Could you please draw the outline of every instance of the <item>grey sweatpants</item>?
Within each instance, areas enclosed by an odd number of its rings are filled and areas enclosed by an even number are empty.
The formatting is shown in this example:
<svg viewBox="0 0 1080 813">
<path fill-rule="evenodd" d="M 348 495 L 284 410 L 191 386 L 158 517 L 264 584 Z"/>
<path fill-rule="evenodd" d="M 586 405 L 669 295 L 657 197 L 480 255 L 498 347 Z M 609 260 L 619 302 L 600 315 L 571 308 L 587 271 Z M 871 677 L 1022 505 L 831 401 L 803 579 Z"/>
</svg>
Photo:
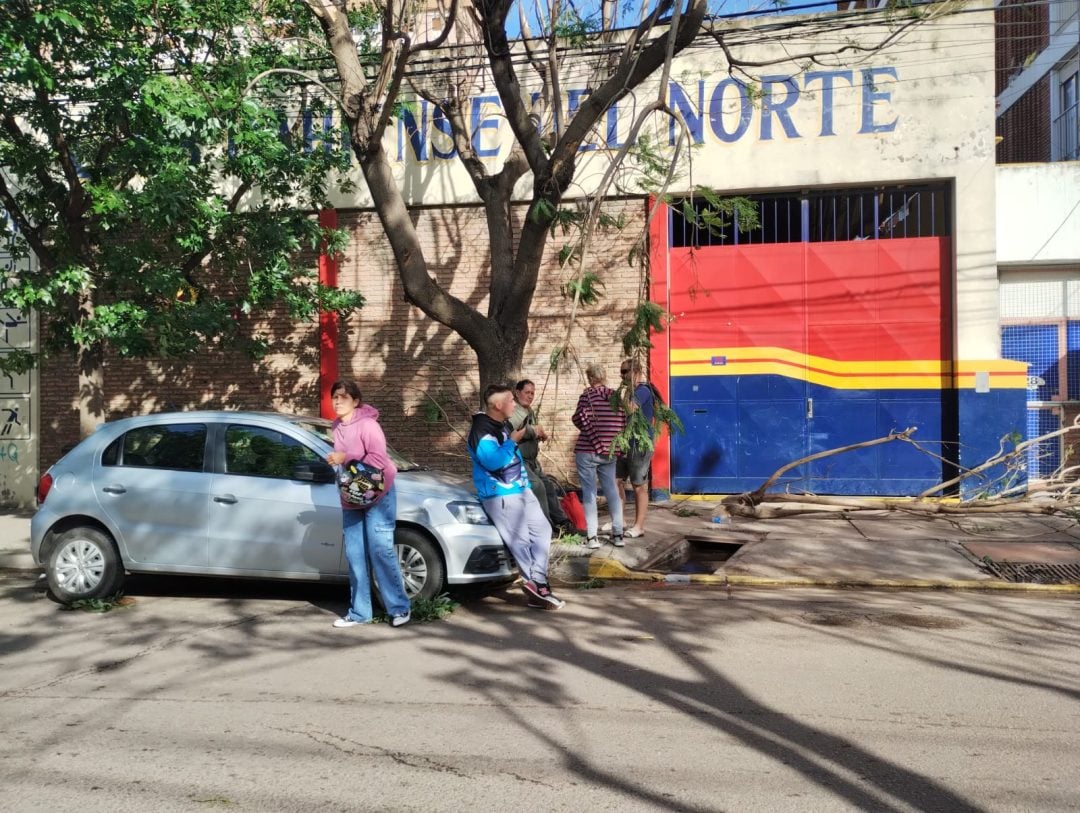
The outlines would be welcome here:
<svg viewBox="0 0 1080 813">
<path fill-rule="evenodd" d="M 551 526 L 533 492 L 529 490 L 521 493 L 492 498 L 482 501 L 483 507 L 515 560 L 524 579 L 546 584 L 552 532 Z"/>
</svg>

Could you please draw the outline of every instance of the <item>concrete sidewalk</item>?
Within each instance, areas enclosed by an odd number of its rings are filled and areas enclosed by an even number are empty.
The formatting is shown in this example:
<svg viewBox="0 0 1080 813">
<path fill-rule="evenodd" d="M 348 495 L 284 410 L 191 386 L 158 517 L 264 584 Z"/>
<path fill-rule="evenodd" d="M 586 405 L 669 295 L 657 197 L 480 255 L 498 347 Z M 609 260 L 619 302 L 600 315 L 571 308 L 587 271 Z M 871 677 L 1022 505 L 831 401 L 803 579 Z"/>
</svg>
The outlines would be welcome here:
<svg viewBox="0 0 1080 813">
<path fill-rule="evenodd" d="M 0 514 L 0 569 L 30 570 L 36 568 L 30 553 L 30 513 L 22 514 Z"/>
<path fill-rule="evenodd" d="M 757 520 L 727 517 L 718 502 L 698 501 L 671 502 L 651 507 L 644 537 L 627 541 L 624 549 L 606 545 L 588 558 L 587 572 L 578 559 L 569 559 L 568 578 L 663 580 L 669 582 L 769 586 L 828 586 L 1029 590 L 1057 592 L 1080 592 L 1079 584 L 1054 585 L 1008 582 L 995 575 L 981 562 L 985 555 L 995 561 L 1049 563 L 1080 573 L 1080 522 L 1071 518 L 1012 514 L 926 515 L 900 510 L 818 514 L 779 519 Z M 692 561 L 687 568 L 683 560 L 710 545 L 715 543 L 736 551 L 709 574 Z M 712 521 L 717 515 L 724 517 L 720 525 Z"/>
<path fill-rule="evenodd" d="M 687 500 L 652 505 L 645 536 L 616 549 L 608 543 L 592 553 L 581 545 L 554 544 L 552 577 L 568 582 L 622 579 L 757 586 L 826 586 L 1034 590 L 1080 593 L 1080 584 L 1048 585 L 1007 582 L 995 576 L 980 562 L 985 555 L 998 562 L 1052 562 L 1080 573 L 1080 522 L 1071 518 L 1009 514 L 951 515 L 924 515 L 901 511 L 860 511 L 847 514 L 817 514 L 784 519 L 752 520 L 726 517 L 718 502 Z M 0 569 L 36 570 L 29 552 L 29 515 L 0 515 Z M 685 560 L 710 544 L 736 549 L 730 558 L 714 567 L 686 567 Z M 712 521 L 717 514 L 724 518 L 718 525 Z"/>
</svg>

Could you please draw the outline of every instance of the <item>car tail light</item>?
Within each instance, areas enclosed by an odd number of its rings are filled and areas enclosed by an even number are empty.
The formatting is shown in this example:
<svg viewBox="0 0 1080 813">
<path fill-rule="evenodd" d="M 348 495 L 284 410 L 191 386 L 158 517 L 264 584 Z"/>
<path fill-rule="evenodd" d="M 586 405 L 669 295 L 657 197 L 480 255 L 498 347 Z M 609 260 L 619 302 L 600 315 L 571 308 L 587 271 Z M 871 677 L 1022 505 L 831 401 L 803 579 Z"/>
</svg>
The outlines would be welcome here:
<svg viewBox="0 0 1080 813">
<path fill-rule="evenodd" d="M 36 496 L 37 505 L 43 505 L 53 484 L 53 479 L 50 473 L 45 473 L 40 479 L 38 484 Z"/>
</svg>

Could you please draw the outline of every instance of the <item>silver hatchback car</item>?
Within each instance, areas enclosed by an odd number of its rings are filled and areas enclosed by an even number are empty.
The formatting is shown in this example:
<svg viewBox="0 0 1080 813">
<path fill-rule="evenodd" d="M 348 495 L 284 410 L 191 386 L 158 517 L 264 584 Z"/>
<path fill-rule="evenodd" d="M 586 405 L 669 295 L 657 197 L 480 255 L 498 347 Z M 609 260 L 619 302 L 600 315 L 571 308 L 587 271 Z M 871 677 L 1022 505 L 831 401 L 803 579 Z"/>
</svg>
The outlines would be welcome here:
<svg viewBox="0 0 1080 813">
<path fill-rule="evenodd" d="M 266 413 L 208 411 L 149 415 L 105 423 L 40 477 L 37 511 L 31 522 L 32 557 L 44 568 L 52 594 L 64 602 L 116 594 L 126 572 L 347 582 L 340 504 L 334 470 L 324 461 L 332 446 L 328 420 Z M 448 586 L 511 580 L 512 562 L 465 477 L 424 470 L 391 452 L 398 467 L 396 545 L 409 598 L 437 596 Z"/>
</svg>

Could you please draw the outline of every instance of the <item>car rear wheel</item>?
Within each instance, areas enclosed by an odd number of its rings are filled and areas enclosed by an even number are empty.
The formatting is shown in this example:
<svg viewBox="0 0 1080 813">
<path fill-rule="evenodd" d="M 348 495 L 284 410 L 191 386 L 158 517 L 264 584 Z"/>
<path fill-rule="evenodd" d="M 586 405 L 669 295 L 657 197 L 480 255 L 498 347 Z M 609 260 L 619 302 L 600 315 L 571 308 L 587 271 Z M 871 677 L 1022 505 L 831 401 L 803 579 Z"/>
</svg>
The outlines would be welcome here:
<svg viewBox="0 0 1080 813">
<path fill-rule="evenodd" d="M 64 603 L 113 595 L 118 591 L 124 576 L 124 570 L 115 543 L 109 535 L 93 527 L 78 527 L 63 532 L 57 538 L 47 562 L 46 574 L 49 587 L 56 599 Z"/>
<path fill-rule="evenodd" d="M 427 537 L 412 529 L 398 528 L 395 534 L 395 544 L 406 593 L 411 601 L 417 598 L 430 599 L 442 593 L 445 587 L 445 569 L 440 552 L 436 544 Z"/>
</svg>

